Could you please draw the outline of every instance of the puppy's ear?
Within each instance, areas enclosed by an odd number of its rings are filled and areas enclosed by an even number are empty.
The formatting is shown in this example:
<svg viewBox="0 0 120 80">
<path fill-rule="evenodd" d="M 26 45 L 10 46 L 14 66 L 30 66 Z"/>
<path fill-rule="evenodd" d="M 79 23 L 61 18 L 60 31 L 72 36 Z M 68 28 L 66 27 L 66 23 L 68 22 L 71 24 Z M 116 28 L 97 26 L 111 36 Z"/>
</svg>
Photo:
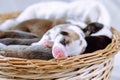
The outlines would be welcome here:
<svg viewBox="0 0 120 80">
<path fill-rule="evenodd" d="M 85 34 L 89 35 L 93 33 L 95 33 L 102 29 L 104 26 L 103 24 L 97 22 L 93 22 L 93 23 L 88 24 L 86 28 L 84 29 L 83 30 Z"/>
<path fill-rule="evenodd" d="M 88 25 L 89 29 L 91 29 L 92 33 L 95 33 L 102 29 L 104 26 L 103 24 L 97 22 L 93 22 L 95 23 L 92 23 Z"/>
</svg>

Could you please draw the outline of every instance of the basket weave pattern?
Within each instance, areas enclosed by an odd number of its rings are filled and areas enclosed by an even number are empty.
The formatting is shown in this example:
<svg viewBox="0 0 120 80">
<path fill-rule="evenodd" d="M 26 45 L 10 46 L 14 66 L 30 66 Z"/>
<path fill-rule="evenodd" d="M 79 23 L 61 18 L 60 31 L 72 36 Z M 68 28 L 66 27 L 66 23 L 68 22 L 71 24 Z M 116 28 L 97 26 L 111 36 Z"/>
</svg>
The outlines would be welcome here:
<svg viewBox="0 0 120 80">
<path fill-rule="evenodd" d="M 48 60 L 49 61 L 41 60 L 32 60 L 17 58 L 6 57 L 0 56 L 0 77 L 3 78 L 10 80 L 47 80 L 109 80 L 110 74 L 112 70 L 113 66 L 113 63 L 114 55 L 119 51 L 120 47 L 120 33 L 114 29 L 112 27 L 113 36 L 112 41 L 105 49 L 96 51 L 92 53 L 86 54 L 81 55 L 67 58 L 56 59 Z M 9 14 L 9 18 L 13 18 L 15 13 L 11 14 Z M 1 22 L 4 22 L 1 20 L 3 20 L 7 19 L 4 15 L 4 19 L 2 19 L 1 14 L 0 17 Z M 1 52 L 6 52 L 4 51 L 0 51 Z M 8 15 L 7 13 L 6 15 Z"/>
</svg>

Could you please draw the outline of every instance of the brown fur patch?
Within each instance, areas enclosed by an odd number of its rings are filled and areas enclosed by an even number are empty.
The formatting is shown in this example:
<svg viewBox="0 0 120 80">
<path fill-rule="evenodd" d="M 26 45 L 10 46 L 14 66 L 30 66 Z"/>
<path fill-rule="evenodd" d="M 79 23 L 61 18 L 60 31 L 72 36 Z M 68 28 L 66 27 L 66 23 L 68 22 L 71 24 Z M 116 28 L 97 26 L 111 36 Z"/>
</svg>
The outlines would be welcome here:
<svg viewBox="0 0 120 80">
<path fill-rule="evenodd" d="M 65 29 L 67 30 L 63 30 L 69 33 L 68 34 L 67 36 L 71 38 L 72 40 L 76 40 L 80 39 L 79 35 L 74 31 L 70 29 Z"/>
<path fill-rule="evenodd" d="M 19 30 L 27 32 L 30 32 L 38 35 L 39 38 L 43 38 L 41 37 L 50 29 L 56 25 L 61 24 L 67 23 L 66 22 L 66 21 L 62 19 L 58 20 L 54 20 L 50 19 L 52 20 L 48 19 L 50 20 L 44 19 L 30 19 L 32 20 L 28 20 L 23 22 L 19 24 L 15 27 L 11 28 L 13 30 Z"/>
<path fill-rule="evenodd" d="M 73 40 L 77 40 L 80 39 L 79 35 L 74 31 L 70 29 L 66 29 L 64 30 L 63 31 L 62 29 L 61 34 L 65 36 L 65 43 L 67 44 L 72 43 Z"/>
</svg>

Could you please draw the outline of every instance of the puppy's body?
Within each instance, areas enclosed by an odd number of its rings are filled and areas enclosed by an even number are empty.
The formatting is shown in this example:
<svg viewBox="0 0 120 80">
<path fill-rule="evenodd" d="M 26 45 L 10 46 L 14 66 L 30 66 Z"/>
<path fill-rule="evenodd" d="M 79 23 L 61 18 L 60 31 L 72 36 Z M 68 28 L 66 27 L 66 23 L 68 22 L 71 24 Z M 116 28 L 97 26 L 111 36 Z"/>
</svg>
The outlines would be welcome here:
<svg viewBox="0 0 120 80">
<path fill-rule="evenodd" d="M 37 42 L 39 40 L 38 36 L 32 33 L 25 32 L 21 31 L 11 30 L 0 30 L 0 43 L 2 43 L 6 45 L 12 45 L 10 44 L 19 45 L 29 45 L 34 42 Z"/>
<path fill-rule="evenodd" d="M 53 58 L 52 52 L 52 48 L 47 48 L 46 46 L 42 45 L 32 45 L 34 46 L 30 46 L 24 50 L 24 54 L 27 54 L 27 58 L 30 59 L 37 59 L 48 60 Z"/>
<path fill-rule="evenodd" d="M 87 46 L 85 52 L 83 53 L 90 53 L 95 51 L 98 50 L 106 48 L 107 45 L 111 43 L 111 39 L 105 36 L 90 36 L 85 38 L 87 42 Z"/>
<path fill-rule="evenodd" d="M 37 38 L 37 35 L 34 34 L 21 31 L 11 30 L 0 30 L 0 36 L 1 40 L 3 38 L 15 38 L 28 39 Z"/>
<path fill-rule="evenodd" d="M 22 45 L 29 45 L 34 42 L 38 41 L 38 39 L 36 39 L 34 38 L 39 38 L 39 40 L 40 40 L 45 33 L 50 29 L 56 25 L 61 24 L 67 23 L 66 21 L 61 19 L 57 20 L 49 19 L 50 20 L 44 19 L 30 19 L 32 20 L 28 20 L 21 23 L 16 26 L 9 28 L 9 30 L 0 30 L 0 42 L 5 44 L 8 45 L 13 44 L 17 45 L 15 44 Z"/>
<path fill-rule="evenodd" d="M 28 20 L 21 23 L 14 27 L 10 28 L 10 30 L 18 30 L 28 32 L 35 34 L 40 38 L 45 34 L 43 33 L 45 33 L 50 29 L 56 25 L 61 24 L 68 23 L 66 21 L 62 19 L 57 20 L 47 19 L 49 20 L 45 19 L 30 19 L 32 20 Z"/>
<path fill-rule="evenodd" d="M 27 39 L 15 38 L 2 38 L 4 39 L 0 39 L 0 43 L 2 43 L 6 45 L 30 45 L 35 42 L 38 42 L 39 40 L 39 38 L 35 38 Z"/>
<path fill-rule="evenodd" d="M 20 23 L 24 21 L 36 18 L 49 19 L 61 19 L 72 20 L 78 23 L 75 24 L 79 24 L 79 21 L 82 21 L 87 23 L 94 22 L 99 22 L 103 24 L 108 27 L 110 26 L 110 17 L 108 13 L 106 8 L 105 8 L 103 4 L 98 1 L 94 0 L 90 1 L 89 0 L 85 0 L 83 1 L 75 1 L 68 3 L 64 2 L 56 1 L 49 2 L 36 4 L 29 7 L 22 12 L 17 18 L 8 20 L 4 22 L 4 23 L 0 25 L 0 29 L 5 30 L 10 28 L 11 27 L 15 26 Z"/>
<path fill-rule="evenodd" d="M 6 46 L 6 45 L 0 43 L 0 55 L 2 55 L 8 57 L 15 57 L 19 58 L 32 59 L 37 59 L 48 60 L 53 58 L 51 51 L 52 52 L 51 50 L 53 49 L 49 48 L 48 48 L 42 45 L 37 46 L 36 44 L 36 46 L 32 46 L 18 45 L 10 45 Z"/>
</svg>

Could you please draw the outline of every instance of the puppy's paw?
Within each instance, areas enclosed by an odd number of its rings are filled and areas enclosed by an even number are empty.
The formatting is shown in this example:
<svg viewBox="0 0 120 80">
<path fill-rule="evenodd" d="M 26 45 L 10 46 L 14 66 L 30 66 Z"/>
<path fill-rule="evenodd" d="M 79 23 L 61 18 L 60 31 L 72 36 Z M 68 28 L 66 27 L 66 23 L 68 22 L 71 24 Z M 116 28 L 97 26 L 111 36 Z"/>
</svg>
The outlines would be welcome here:
<svg viewBox="0 0 120 80">
<path fill-rule="evenodd" d="M 38 42 L 36 42 L 31 44 L 32 46 L 35 45 L 42 45 L 48 48 L 51 48 L 53 46 L 53 42 L 49 40 L 43 40 L 45 41 L 40 42 L 42 41 Z"/>
<path fill-rule="evenodd" d="M 39 42 L 34 42 L 36 43 L 32 43 L 31 46 L 38 45 L 40 45 Z"/>
<path fill-rule="evenodd" d="M 48 40 L 44 40 L 43 43 L 43 45 L 49 48 L 51 48 L 53 44 L 52 41 Z"/>
</svg>

